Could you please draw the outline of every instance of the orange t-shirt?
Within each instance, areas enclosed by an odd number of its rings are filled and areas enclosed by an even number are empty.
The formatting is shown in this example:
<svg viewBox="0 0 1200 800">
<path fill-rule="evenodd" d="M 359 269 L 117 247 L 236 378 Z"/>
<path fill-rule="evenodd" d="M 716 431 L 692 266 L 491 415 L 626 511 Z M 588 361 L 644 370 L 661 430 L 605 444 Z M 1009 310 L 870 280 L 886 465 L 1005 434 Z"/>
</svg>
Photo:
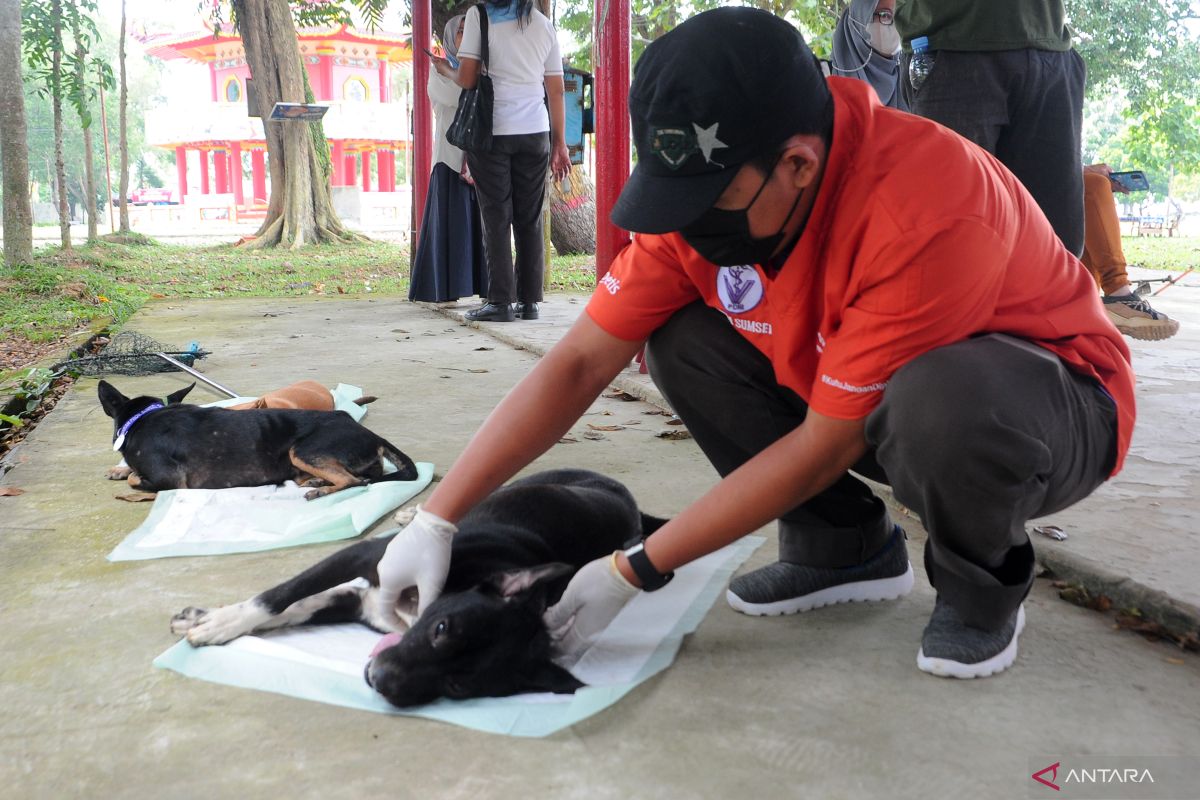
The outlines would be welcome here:
<svg viewBox="0 0 1200 800">
<path fill-rule="evenodd" d="M 718 268 L 693 251 L 679 234 L 639 235 L 617 258 L 586 307 L 591 318 L 608 333 L 631 342 L 645 338 L 677 310 L 698 299 L 723 312 L 741 334 L 772 361 L 778 382 L 796 391 L 815 411 L 834 418 L 861 419 L 875 409 L 892 374 L 902 365 L 933 349 L 985 333 L 1005 333 L 1028 340 L 1055 353 L 1073 370 L 1099 379 L 1118 406 L 1118 451 L 1113 474 L 1120 469 L 1131 438 L 1135 416 L 1134 380 L 1128 347 L 1105 315 L 1092 275 L 1062 245 L 1044 215 L 1018 180 L 990 154 L 936 123 L 880 105 L 868 83 L 834 76 L 828 80 L 835 102 L 834 134 L 825 174 L 804 233 L 777 273 L 756 265 Z"/>
</svg>

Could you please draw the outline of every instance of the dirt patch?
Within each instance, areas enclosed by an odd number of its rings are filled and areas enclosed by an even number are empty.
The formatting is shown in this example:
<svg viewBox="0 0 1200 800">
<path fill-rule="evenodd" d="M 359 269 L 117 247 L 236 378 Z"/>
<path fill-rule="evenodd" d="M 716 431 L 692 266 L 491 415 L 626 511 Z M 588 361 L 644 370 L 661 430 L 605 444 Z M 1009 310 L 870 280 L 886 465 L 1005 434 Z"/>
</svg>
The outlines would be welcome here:
<svg viewBox="0 0 1200 800">
<path fill-rule="evenodd" d="M 65 352 L 72 342 L 84 328 L 56 339 L 42 342 L 32 342 L 22 337 L 12 336 L 0 342 L 0 372 L 25 369 L 32 366 L 53 355 Z"/>
<path fill-rule="evenodd" d="M 28 415 L 22 418 L 23 425 L 0 428 L 0 464 L 1 464 L 11 450 L 32 432 L 40 421 L 50 412 L 75 381 L 75 377 L 67 375 L 55 379 L 46 393 L 42 395 L 41 400 L 35 410 Z M 6 470 L 0 465 L 0 474 Z"/>
</svg>

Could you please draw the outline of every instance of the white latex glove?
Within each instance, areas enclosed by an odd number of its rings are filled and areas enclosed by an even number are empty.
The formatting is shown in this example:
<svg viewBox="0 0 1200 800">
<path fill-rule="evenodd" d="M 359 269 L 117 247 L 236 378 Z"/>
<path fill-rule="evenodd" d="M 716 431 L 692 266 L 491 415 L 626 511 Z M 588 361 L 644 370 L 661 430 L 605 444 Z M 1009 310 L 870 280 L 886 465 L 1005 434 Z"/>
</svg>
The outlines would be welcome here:
<svg viewBox="0 0 1200 800">
<path fill-rule="evenodd" d="M 416 586 L 418 594 L 418 616 L 439 596 L 445 583 L 450 561 L 451 541 L 457 530 L 455 525 L 418 506 L 416 515 L 410 523 L 390 541 L 377 567 L 380 581 L 377 609 L 384 618 L 400 623 L 395 609 L 401 594 L 406 588 Z"/>
<path fill-rule="evenodd" d="M 558 603 L 545 612 L 543 619 L 561 654 L 570 658 L 578 658 L 609 624 L 640 589 L 627 581 L 617 569 L 612 555 L 596 559 L 583 566 L 571 580 Z"/>
</svg>

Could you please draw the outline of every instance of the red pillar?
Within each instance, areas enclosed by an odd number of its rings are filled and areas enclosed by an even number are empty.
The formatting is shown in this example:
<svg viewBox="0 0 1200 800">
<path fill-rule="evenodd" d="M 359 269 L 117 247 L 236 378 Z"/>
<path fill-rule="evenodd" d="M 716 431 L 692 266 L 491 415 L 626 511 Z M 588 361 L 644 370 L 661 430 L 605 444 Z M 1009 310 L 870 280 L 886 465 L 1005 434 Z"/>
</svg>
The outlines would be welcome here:
<svg viewBox="0 0 1200 800">
<path fill-rule="evenodd" d="M 186 149 L 182 146 L 178 146 L 175 150 L 178 184 L 178 202 L 182 203 L 186 197 L 187 191 L 187 178 Z"/>
<path fill-rule="evenodd" d="M 215 63 L 209 62 L 211 90 L 211 98 L 212 102 L 218 102 L 218 90 Z"/>
<path fill-rule="evenodd" d="M 365 193 L 371 191 L 371 151 L 365 149 L 362 153 L 362 189 Z"/>
<path fill-rule="evenodd" d="M 380 102 L 385 103 L 390 102 L 390 85 L 388 67 L 388 62 L 383 59 L 379 59 L 378 69 L 379 79 L 379 90 L 378 95 Z"/>
<path fill-rule="evenodd" d="M 413 83 L 412 88 L 414 159 L 412 167 L 412 201 L 413 215 L 410 241 L 415 254 L 417 245 L 417 234 L 421 227 L 429 185 L 432 157 L 432 112 L 427 92 L 430 62 L 422 51 L 431 48 L 431 0 L 412 0 L 411 6 L 412 20 L 412 52 L 416 54 L 413 60 Z M 598 6 L 607 0 L 595 0 Z"/>
<path fill-rule="evenodd" d="M 229 182 L 228 159 L 226 151 L 222 150 L 218 150 L 213 152 L 215 183 L 215 193 L 222 194 L 229 192 Z"/>
<path fill-rule="evenodd" d="M 345 156 L 343 162 L 344 166 L 343 177 L 346 182 L 342 185 L 351 186 L 355 185 L 357 178 L 357 157 L 352 153 Z"/>
<path fill-rule="evenodd" d="M 331 157 L 333 173 L 331 177 L 333 186 L 342 186 L 346 185 L 345 178 L 345 166 L 344 143 L 340 140 L 334 140 L 332 144 L 332 152 Z"/>
<path fill-rule="evenodd" d="M 386 158 L 387 172 L 387 185 L 382 190 L 389 192 L 396 192 L 396 159 L 394 150 L 387 150 L 384 154 Z"/>
<path fill-rule="evenodd" d="M 198 153 L 200 160 L 200 173 L 201 177 L 200 186 L 202 195 L 206 195 L 210 194 L 209 166 L 208 156 L 209 158 L 209 151 L 201 149 Z"/>
<path fill-rule="evenodd" d="M 630 145 L 628 98 L 630 71 L 630 0 L 594 0 L 595 125 L 597 157 L 595 191 L 596 215 L 596 260 L 597 280 L 605 275 L 615 257 L 630 240 L 629 233 L 617 227 L 608 219 L 629 173 Z"/>
<path fill-rule="evenodd" d="M 230 167 L 230 176 L 234 198 L 236 205 L 240 206 L 244 205 L 244 195 L 241 142 L 231 142 Z"/>
<path fill-rule="evenodd" d="M 265 151 L 261 149 L 254 149 L 251 153 L 252 193 L 252 199 L 254 203 L 267 202 L 266 176 L 265 169 Z"/>
</svg>

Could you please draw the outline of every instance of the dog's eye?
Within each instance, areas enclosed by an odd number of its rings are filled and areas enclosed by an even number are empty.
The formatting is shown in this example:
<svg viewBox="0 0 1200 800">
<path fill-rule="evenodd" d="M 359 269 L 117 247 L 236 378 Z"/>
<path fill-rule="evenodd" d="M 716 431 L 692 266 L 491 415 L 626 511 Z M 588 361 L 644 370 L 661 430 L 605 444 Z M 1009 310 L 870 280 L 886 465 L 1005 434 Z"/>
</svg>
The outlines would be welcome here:
<svg viewBox="0 0 1200 800">
<path fill-rule="evenodd" d="M 444 643 L 449 636 L 450 628 L 447 619 L 441 619 L 431 628 L 430 637 L 431 642 L 435 647 Z"/>
</svg>

